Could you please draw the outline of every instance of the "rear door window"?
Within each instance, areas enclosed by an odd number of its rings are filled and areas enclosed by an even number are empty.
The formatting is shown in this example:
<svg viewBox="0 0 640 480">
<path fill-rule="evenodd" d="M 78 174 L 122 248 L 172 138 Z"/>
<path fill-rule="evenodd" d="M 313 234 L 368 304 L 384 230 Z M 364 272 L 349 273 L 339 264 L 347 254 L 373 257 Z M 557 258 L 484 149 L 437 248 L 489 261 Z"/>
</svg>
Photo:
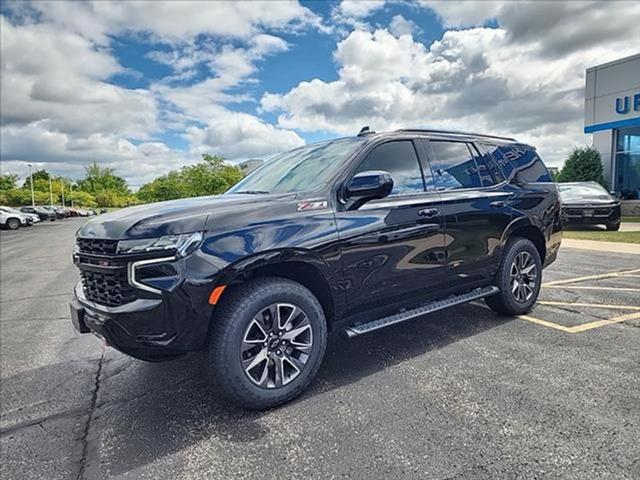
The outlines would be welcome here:
<svg viewBox="0 0 640 480">
<path fill-rule="evenodd" d="M 476 155 L 476 161 L 479 167 L 481 174 L 481 180 L 484 184 L 489 181 L 489 177 L 496 185 L 505 181 L 505 176 L 491 153 L 489 146 L 481 144 L 474 144 L 477 150 Z"/>
<path fill-rule="evenodd" d="M 440 190 L 447 190 L 469 188 L 479 188 L 483 186 L 480 176 L 479 170 L 468 144 L 465 142 L 430 140 L 432 155 L 431 164 L 436 188 Z"/>
<path fill-rule="evenodd" d="M 394 181 L 394 185 L 391 195 L 406 195 L 418 193 L 423 193 L 425 189 L 421 170 L 417 155 L 412 140 L 401 140 L 387 142 L 377 146 L 368 154 L 359 166 L 355 173 L 373 170 L 389 171 Z"/>
<path fill-rule="evenodd" d="M 505 177 L 508 179 L 515 177 L 516 181 L 524 183 L 537 182 L 551 182 L 553 181 L 549 172 L 534 148 L 523 145 L 496 145 L 484 144 L 504 173 Z"/>
</svg>

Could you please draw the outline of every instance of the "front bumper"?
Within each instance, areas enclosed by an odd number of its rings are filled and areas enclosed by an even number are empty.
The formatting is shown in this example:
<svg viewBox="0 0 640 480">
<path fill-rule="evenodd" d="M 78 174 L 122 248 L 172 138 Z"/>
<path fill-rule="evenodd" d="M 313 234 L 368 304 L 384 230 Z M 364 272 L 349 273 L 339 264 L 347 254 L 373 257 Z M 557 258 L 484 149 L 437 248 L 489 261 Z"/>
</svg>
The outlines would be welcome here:
<svg viewBox="0 0 640 480">
<path fill-rule="evenodd" d="M 595 206 L 587 206 L 571 205 L 563 206 L 562 211 L 562 220 L 564 225 L 608 225 L 620 223 L 621 219 L 621 206 L 618 204 L 615 205 Z"/>
<path fill-rule="evenodd" d="M 164 292 L 156 298 L 139 298 L 131 302 L 115 307 L 104 306 L 91 301 L 85 297 L 81 283 L 77 284 L 70 304 L 72 323 L 79 333 L 94 333 L 116 349 L 133 357 L 149 361 L 157 361 L 168 360 L 202 348 L 205 342 L 213 307 L 207 303 L 209 287 L 191 285 L 186 282 L 172 292 Z"/>
</svg>

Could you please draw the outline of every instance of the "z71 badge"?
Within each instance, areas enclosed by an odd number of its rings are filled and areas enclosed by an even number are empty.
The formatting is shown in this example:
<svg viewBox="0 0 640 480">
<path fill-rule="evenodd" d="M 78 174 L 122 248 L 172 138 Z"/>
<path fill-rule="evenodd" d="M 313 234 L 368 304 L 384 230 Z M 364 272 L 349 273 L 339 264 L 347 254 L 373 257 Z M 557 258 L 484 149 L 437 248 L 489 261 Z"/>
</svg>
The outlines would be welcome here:
<svg viewBox="0 0 640 480">
<path fill-rule="evenodd" d="M 297 208 L 298 211 L 308 211 L 325 209 L 328 205 L 327 201 L 305 201 L 298 203 Z"/>
</svg>

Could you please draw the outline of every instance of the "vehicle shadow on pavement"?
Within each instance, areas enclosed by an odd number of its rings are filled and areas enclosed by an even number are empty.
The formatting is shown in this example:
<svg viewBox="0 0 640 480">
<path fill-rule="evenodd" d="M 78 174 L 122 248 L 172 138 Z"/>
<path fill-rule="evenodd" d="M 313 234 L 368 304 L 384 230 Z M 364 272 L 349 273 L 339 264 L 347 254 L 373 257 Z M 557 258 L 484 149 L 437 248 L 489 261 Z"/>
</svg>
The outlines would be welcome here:
<svg viewBox="0 0 640 480">
<path fill-rule="evenodd" d="M 512 320 L 472 305 L 464 305 L 440 314 L 435 314 L 398 325 L 351 340 L 335 335 L 330 338 L 325 360 L 312 387 L 298 399 L 282 407 L 264 412 L 248 411 L 221 401 L 214 385 L 208 385 L 203 375 L 200 355 L 195 354 L 167 363 L 152 364 L 132 359 L 110 348 L 106 349 L 101 363 L 95 403 L 86 440 L 85 478 L 108 478 L 112 476 L 136 476 L 139 468 L 186 449 L 205 450 L 215 464 L 217 456 L 223 464 L 226 458 L 243 458 L 246 443 L 266 444 L 275 421 L 303 418 L 305 411 L 332 408 L 324 399 L 322 407 L 314 404 L 314 397 L 324 395 L 405 361 L 434 351 Z M 29 380 L 17 377 L 6 380 L 5 386 Z M 50 375 L 46 367 L 37 372 L 41 380 Z M 172 463 L 184 461 L 172 458 Z M 73 415 L 80 413 L 72 407 Z M 179 469 L 187 466 L 173 465 Z"/>
</svg>

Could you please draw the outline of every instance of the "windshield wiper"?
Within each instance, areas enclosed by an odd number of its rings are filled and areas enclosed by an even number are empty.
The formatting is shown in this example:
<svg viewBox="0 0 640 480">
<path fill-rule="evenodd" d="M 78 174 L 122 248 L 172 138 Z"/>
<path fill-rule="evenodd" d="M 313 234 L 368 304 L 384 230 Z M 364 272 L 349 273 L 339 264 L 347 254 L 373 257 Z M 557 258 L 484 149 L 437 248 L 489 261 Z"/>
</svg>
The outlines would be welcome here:
<svg viewBox="0 0 640 480">
<path fill-rule="evenodd" d="M 267 194 L 271 193 L 267 191 L 255 190 L 243 190 L 239 191 L 235 191 L 231 193 L 238 194 Z"/>
</svg>

